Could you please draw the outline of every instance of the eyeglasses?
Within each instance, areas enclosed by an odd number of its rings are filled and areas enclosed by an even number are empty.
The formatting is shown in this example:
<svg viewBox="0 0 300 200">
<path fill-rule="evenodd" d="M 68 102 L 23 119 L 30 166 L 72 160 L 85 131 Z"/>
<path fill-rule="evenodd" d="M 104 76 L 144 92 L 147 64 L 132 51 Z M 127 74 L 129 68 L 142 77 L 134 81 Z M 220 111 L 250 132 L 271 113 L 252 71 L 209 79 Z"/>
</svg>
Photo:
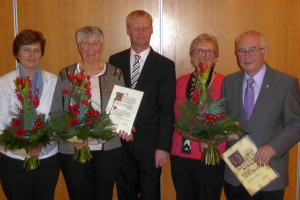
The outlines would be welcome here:
<svg viewBox="0 0 300 200">
<path fill-rule="evenodd" d="M 150 30 L 150 27 L 148 26 L 143 26 L 139 27 L 141 26 L 135 26 L 137 27 L 132 27 L 133 31 L 136 32 L 140 32 L 141 31 L 146 32 Z"/>
<path fill-rule="evenodd" d="M 249 56 L 254 56 L 258 55 L 258 52 L 265 49 L 266 48 L 253 48 L 255 47 L 251 48 L 248 50 L 247 50 L 243 48 L 239 49 L 236 51 L 237 55 L 241 57 L 242 56 L 246 56 L 247 52 Z"/>
<path fill-rule="evenodd" d="M 195 52 L 200 55 L 204 55 L 208 56 L 212 54 L 213 52 L 213 50 L 207 49 L 196 49 L 192 52 Z"/>
</svg>

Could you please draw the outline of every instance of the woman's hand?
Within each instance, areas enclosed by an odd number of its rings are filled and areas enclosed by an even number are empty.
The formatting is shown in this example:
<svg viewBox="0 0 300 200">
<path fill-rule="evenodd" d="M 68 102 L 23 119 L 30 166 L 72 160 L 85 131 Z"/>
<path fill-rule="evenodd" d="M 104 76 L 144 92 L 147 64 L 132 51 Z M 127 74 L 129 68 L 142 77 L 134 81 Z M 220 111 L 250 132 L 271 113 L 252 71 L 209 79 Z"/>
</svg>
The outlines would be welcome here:
<svg viewBox="0 0 300 200">
<path fill-rule="evenodd" d="M 29 156 L 32 157 L 38 158 L 42 148 L 42 145 L 38 145 L 38 147 L 34 148 L 29 151 Z"/>
<path fill-rule="evenodd" d="M 204 150 L 204 149 L 208 148 L 209 144 L 209 143 L 204 142 L 200 142 L 200 151 L 203 152 Z"/>
<path fill-rule="evenodd" d="M 79 150 L 83 148 L 83 147 L 88 145 L 88 141 L 84 141 L 86 142 L 71 142 L 71 143 L 75 148 Z"/>
</svg>

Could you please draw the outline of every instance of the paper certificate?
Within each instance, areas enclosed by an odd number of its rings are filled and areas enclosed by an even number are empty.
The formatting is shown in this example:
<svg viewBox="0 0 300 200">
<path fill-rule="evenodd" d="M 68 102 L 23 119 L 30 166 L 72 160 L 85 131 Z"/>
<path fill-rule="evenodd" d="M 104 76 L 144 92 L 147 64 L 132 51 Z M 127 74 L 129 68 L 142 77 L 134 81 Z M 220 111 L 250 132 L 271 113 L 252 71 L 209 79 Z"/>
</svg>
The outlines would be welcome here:
<svg viewBox="0 0 300 200">
<path fill-rule="evenodd" d="M 114 87 L 111 95 L 106 109 L 106 113 L 109 114 L 112 121 L 115 125 L 116 131 L 117 133 L 121 130 L 126 132 L 131 135 L 131 131 L 138 109 L 140 104 L 144 93 L 143 92 L 128 88 L 116 85 Z"/>
<path fill-rule="evenodd" d="M 257 148 L 249 135 L 245 136 L 239 141 L 222 154 L 223 158 L 225 162 L 232 171 L 243 185 L 248 192 L 252 196 L 261 189 L 278 177 L 278 173 L 273 170 L 269 165 L 262 167 L 257 165 L 254 161 L 254 157 L 256 152 L 257 152 Z"/>
</svg>

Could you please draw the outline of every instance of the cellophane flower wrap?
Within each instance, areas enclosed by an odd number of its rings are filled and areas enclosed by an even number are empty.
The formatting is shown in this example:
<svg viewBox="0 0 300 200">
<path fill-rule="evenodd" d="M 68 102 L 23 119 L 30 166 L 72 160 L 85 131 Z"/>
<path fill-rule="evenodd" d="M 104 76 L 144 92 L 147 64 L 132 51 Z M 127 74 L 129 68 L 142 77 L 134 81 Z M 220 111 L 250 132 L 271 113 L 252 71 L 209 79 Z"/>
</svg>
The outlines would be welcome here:
<svg viewBox="0 0 300 200">
<path fill-rule="evenodd" d="M 64 114 L 50 121 L 51 130 L 55 133 L 55 136 L 64 141 L 71 141 L 86 142 L 89 137 L 103 141 L 108 141 L 114 137 L 113 130 L 113 125 L 108 115 L 104 113 L 101 113 L 93 108 L 91 104 L 91 88 L 90 77 L 84 75 L 83 71 L 80 73 L 75 74 L 71 72 L 68 73 L 68 77 L 73 86 L 71 91 L 64 89 L 61 93 L 70 95 L 71 100 L 71 104 L 68 112 L 64 112 Z M 89 162 L 92 156 L 89 149 L 86 144 L 82 149 L 78 150 L 77 148 L 73 158 L 81 163 Z"/>
<path fill-rule="evenodd" d="M 28 78 L 22 77 L 17 77 L 14 82 L 16 87 L 15 92 L 20 102 L 20 106 L 17 106 L 18 112 L 16 113 L 12 113 L 13 117 L 10 124 L 3 130 L 3 134 L 0 135 L 0 144 L 4 146 L 5 150 L 9 150 L 17 152 L 21 155 L 22 150 L 25 150 L 25 158 L 23 166 L 25 168 L 28 170 L 34 170 L 39 166 L 40 162 L 38 157 L 30 156 L 29 154 L 30 150 L 36 148 L 44 146 L 50 143 L 52 139 L 49 127 L 46 122 L 46 118 L 44 114 L 40 114 L 37 112 L 37 108 L 40 102 L 38 95 L 40 90 L 32 91 L 30 86 L 31 82 Z"/>
<path fill-rule="evenodd" d="M 201 161 L 207 165 L 214 165 L 219 164 L 221 157 L 220 152 L 217 145 L 227 140 L 236 139 L 241 133 L 241 129 L 235 117 L 225 114 L 221 104 L 227 100 L 223 99 L 215 100 L 210 95 L 212 91 L 209 91 L 206 84 L 209 74 L 208 66 L 204 63 L 200 62 L 196 69 L 196 82 L 195 93 L 192 99 L 186 102 L 181 106 L 176 106 L 180 110 L 180 114 L 175 124 L 175 127 L 182 136 L 189 139 L 207 143 L 208 147 L 203 150 Z"/>
</svg>

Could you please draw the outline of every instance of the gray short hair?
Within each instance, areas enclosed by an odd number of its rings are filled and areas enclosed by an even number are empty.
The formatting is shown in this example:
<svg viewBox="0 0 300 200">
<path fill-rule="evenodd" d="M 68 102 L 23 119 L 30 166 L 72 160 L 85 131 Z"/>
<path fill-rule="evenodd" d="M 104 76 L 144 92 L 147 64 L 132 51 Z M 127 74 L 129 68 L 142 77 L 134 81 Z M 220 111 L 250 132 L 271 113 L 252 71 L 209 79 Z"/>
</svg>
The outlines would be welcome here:
<svg viewBox="0 0 300 200">
<path fill-rule="evenodd" d="M 103 32 L 99 27 L 93 26 L 86 26 L 81 28 L 76 31 L 76 40 L 78 45 L 80 44 L 83 39 L 89 38 L 93 36 L 95 36 L 100 39 L 101 44 L 105 43 L 104 42 L 104 36 Z"/>
<path fill-rule="evenodd" d="M 213 45 L 214 49 L 213 51 L 216 58 L 220 57 L 219 56 L 219 48 L 217 38 L 215 36 L 207 34 L 208 33 L 203 33 L 199 35 L 198 35 L 192 42 L 190 46 L 190 56 L 192 56 L 192 54 L 196 47 L 201 43 L 209 42 L 210 43 Z"/>
<path fill-rule="evenodd" d="M 241 38 L 248 36 L 257 36 L 261 39 L 260 40 L 261 47 L 265 48 L 266 46 L 266 41 L 265 36 L 258 31 L 254 30 L 251 30 L 247 31 L 241 34 L 236 38 L 235 42 L 235 46 L 237 49 L 237 46 Z"/>
</svg>

